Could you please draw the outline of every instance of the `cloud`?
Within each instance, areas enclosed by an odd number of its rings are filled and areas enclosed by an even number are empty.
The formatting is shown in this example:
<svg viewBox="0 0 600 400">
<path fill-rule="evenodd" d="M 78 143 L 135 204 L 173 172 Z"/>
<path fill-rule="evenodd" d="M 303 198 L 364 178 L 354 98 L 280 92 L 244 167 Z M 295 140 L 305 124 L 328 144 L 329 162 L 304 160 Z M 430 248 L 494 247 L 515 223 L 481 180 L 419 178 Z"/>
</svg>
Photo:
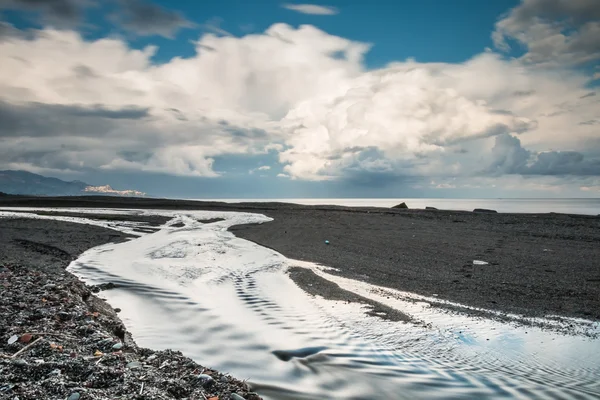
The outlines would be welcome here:
<svg viewBox="0 0 600 400">
<path fill-rule="evenodd" d="M 92 4 L 87 0 L 0 0 L 0 9 L 15 9 L 38 13 L 41 16 L 42 22 L 56 26 L 72 26 L 78 24 L 81 20 L 84 8 Z"/>
<path fill-rule="evenodd" d="M 581 64 L 600 59 L 600 26 L 600 2 L 593 0 L 522 0 L 521 4 L 511 10 L 506 17 L 498 21 L 492 36 L 497 47 L 506 51 L 510 49 L 513 42 L 525 47 L 527 51 L 520 59 L 527 63 L 540 64 Z"/>
<path fill-rule="evenodd" d="M 271 167 L 269 166 L 263 166 L 249 170 L 249 174 L 252 174 L 257 171 L 266 171 L 271 169 Z M 260 176 L 264 176 L 266 175 L 262 175 Z"/>
<path fill-rule="evenodd" d="M 485 53 L 461 64 L 402 62 L 374 71 L 363 73 L 338 85 L 329 95 L 307 100 L 290 111 L 283 120 L 287 148 L 280 153 L 280 161 L 287 164 L 284 171 L 299 179 L 322 180 L 338 179 L 353 170 L 373 168 L 365 160 L 374 159 L 383 174 L 397 176 L 470 176 L 480 169 L 481 159 L 493 156 L 494 137 L 517 133 L 531 150 L 540 151 L 553 147 L 580 146 L 597 135 L 591 127 L 572 128 L 581 120 L 590 120 L 597 116 L 599 103 L 594 96 L 585 97 L 587 79 L 578 74 L 561 73 L 563 78 L 559 81 L 555 72 L 524 68 L 517 63 L 503 60 L 493 53 Z M 377 154 L 365 158 L 363 153 L 377 150 Z M 527 92 L 529 96 L 513 95 L 518 91 Z M 551 117 L 553 110 L 564 114 Z"/>
<path fill-rule="evenodd" d="M 509 174 L 532 175 L 542 175 L 563 176 L 567 175 L 584 176 L 600 176 L 600 154 L 596 154 L 596 159 L 587 159 L 583 153 L 575 151 L 547 151 L 536 153 L 525 150 L 521 145 L 520 140 L 516 137 L 509 135 L 496 136 L 495 145 L 492 151 L 493 158 L 490 167 L 491 171 L 495 172 L 499 175 Z"/>
<path fill-rule="evenodd" d="M 282 7 L 299 13 L 313 15 L 335 15 L 339 13 L 339 11 L 336 7 L 318 5 L 308 4 L 283 4 Z"/>
<path fill-rule="evenodd" d="M 396 62 L 375 70 L 367 70 L 363 61 L 370 45 L 331 35 L 312 26 L 275 24 L 264 32 L 237 37 L 205 33 L 196 42 L 196 55 L 156 64 L 150 60 L 157 48 L 134 49 L 119 38 L 85 39 L 74 31 L 46 29 L 0 41 L 0 124 L 0 168 L 71 170 L 151 171 L 179 175 L 215 177 L 214 161 L 230 155 L 271 153 L 282 164 L 284 177 L 297 180 L 332 181 L 375 188 L 424 184 L 433 181 L 460 187 L 462 180 L 492 178 L 501 181 L 516 176 L 545 178 L 550 186 L 552 175 L 581 179 L 576 187 L 592 185 L 586 180 L 600 175 L 596 166 L 600 148 L 596 125 L 584 122 L 600 120 L 600 97 L 590 95 L 590 78 L 582 71 L 561 67 L 549 68 L 527 65 L 488 51 L 462 63 Z"/>
<path fill-rule="evenodd" d="M 121 8 L 113 19 L 118 22 L 126 29 L 142 36 L 158 35 L 172 39 L 180 29 L 195 27 L 195 24 L 189 21 L 179 13 L 167 9 L 147 1 L 137 0 L 121 0 Z"/>
</svg>

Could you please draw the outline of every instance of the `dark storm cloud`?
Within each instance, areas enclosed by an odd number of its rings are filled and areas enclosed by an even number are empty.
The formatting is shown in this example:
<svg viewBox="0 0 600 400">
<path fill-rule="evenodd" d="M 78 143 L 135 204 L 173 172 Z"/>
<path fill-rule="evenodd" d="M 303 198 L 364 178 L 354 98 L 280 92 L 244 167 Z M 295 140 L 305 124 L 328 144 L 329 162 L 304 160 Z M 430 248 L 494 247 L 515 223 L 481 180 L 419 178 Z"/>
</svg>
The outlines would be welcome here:
<svg viewBox="0 0 600 400">
<path fill-rule="evenodd" d="M 574 151 L 552 151 L 536 153 L 531 152 L 523 148 L 518 138 L 507 134 L 496 137 L 496 142 L 492 152 L 492 161 L 486 173 L 496 175 L 510 174 L 531 175 L 563 176 L 567 175 L 582 176 L 600 176 L 600 158 L 587 159 L 584 154 Z"/>
<path fill-rule="evenodd" d="M 84 8 L 92 4 L 90 0 L 0 0 L 0 9 L 14 9 L 38 13 L 42 19 L 43 22 L 60 26 L 71 26 L 81 22 Z"/>
<path fill-rule="evenodd" d="M 14 104 L 0 101 L 0 137 L 19 137 L 68 136 L 74 134 L 81 136 L 96 136 L 108 131 L 115 122 L 110 122 L 116 120 L 138 120 L 148 117 L 148 108 L 129 107 L 118 109 L 109 109 L 98 105 L 89 107 L 85 106 L 76 106 L 54 105 L 38 103 Z"/>
<path fill-rule="evenodd" d="M 186 28 L 191 28 L 196 26 L 179 13 L 162 7 L 152 3 L 139 0 L 122 0 L 120 13 L 113 18 L 120 23 L 124 28 L 137 34 L 143 36 L 158 35 L 168 38 L 173 38 L 179 29 Z"/>
<path fill-rule="evenodd" d="M 522 147 L 519 138 L 506 134 L 495 137 L 495 145 L 492 150 L 492 161 L 489 168 L 489 172 L 499 175 L 508 174 L 517 174 L 524 170 L 530 157 L 530 152 Z"/>
</svg>

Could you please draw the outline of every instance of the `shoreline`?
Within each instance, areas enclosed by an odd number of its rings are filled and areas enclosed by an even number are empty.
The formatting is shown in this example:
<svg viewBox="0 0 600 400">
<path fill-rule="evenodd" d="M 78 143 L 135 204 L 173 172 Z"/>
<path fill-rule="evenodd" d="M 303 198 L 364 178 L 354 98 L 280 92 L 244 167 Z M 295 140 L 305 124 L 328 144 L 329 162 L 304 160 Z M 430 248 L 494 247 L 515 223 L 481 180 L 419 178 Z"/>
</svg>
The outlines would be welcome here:
<svg viewBox="0 0 600 400">
<path fill-rule="evenodd" d="M 24 400 L 45 398 L 92 399 L 125 398 L 179 398 L 260 399 L 246 383 L 212 369 L 203 367 L 179 352 L 168 350 L 157 351 L 138 347 L 113 308 L 97 295 L 103 288 L 86 286 L 81 280 L 66 270 L 67 266 L 85 250 L 107 243 L 117 243 L 128 240 L 131 236 L 106 228 L 70 222 L 21 218 L 1 218 L 0 223 L 0 284 L 3 288 L 0 299 L 0 396 Z M 159 225 L 168 217 L 136 217 L 128 220 L 142 220 L 150 225 Z"/>
</svg>

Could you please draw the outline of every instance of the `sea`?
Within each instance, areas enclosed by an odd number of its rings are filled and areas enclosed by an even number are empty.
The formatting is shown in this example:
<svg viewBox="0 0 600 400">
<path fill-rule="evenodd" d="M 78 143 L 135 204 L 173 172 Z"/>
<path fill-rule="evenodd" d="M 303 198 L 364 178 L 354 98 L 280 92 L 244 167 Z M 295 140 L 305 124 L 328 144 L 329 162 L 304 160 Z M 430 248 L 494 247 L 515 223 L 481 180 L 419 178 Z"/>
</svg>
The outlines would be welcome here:
<svg viewBox="0 0 600 400">
<path fill-rule="evenodd" d="M 492 209 L 502 213 L 548 213 L 553 212 L 558 213 L 592 215 L 600 215 L 600 198 L 523 198 L 471 199 L 425 198 L 302 198 L 290 199 L 194 199 L 204 201 L 247 202 L 280 202 L 310 205 L 334 205 L 354 207 L 391 207 L 400 203 L 405 202 L 409 208 L 421 209 L 428 206 L 444 210 L 456 210 L 471 211 L 476 208 Z"/>
</svg>

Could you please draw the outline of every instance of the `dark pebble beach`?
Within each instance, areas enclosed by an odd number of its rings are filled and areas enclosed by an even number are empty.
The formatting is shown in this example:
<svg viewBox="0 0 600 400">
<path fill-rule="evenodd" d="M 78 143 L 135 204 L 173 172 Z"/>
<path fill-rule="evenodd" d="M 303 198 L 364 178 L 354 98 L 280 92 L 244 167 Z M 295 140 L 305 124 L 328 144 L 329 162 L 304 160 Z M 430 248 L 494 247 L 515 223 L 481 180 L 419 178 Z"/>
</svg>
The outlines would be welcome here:
<svg viewBox="0 0 600 400">
<path fill-rule="evenodd" d="M 228 203 L 102 197 L 52 198 L 7 196 L 0 199 L 0 207 L 84 207 L 201 210 L 255 212 L 274 218 L 272 222 L 231 227 L 234 234 L 275 250 L 292 259 L 314 262 L 337 269 L 331 273 L 381 286 L 504 313 L 515 313 L 530 317 L 553 315 L 600 320 L 600 217 L 558 214 L 505 214 L 489 212 L 305 206 L 277 203 Z M 127 240 L 125 235 L 108 229 L 48 220 L 0 219 L 0 275 L 2 284 L 0 334 L 0 399 L 66 398 L 76 391 L 84 399 L 121 398 L 126 391 L 133 398 L 197 398 L 217 396 L 221 399 L 258 398 L 244 383 L 196 364 L 179 353 L 139 349 L 128 335 L 114 310 L 91 293 L 100 289 L 87 287 L 63 269 L 84 250 L 103 243 Z M 408 321 L 406 316 L 349 292 L 303 268 L 292 268 L 289 273 L 293 280 L 311 294 L 335 299 L 368 303 L 376 315 L 387 314 L 391 320 Z M 36 340 L 42 341 L 17 356 L 12 356 Z M 165 220 L 153 217 L 145 223 L 159 225 Z M 203 385 L 201 375 L 209 376 L 211 384 Z M 28 332 L 33 336 L 25 343 L 20 339 Z M 65 337 L 47 335 L 61 332 Z M 97 218 L 114 218 L 108 214 Z M 478 266 L 476 260 L 486 262 Z"/>
</svg>

